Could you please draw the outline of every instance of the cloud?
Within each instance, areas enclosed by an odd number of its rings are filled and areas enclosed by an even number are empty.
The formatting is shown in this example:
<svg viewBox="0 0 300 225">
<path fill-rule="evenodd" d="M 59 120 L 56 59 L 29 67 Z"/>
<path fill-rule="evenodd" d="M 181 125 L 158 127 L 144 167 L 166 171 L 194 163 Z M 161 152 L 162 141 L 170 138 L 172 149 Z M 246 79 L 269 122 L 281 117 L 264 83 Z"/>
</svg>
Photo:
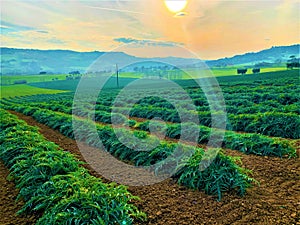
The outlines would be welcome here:
<svg viewBox="0 0 300 225">
<path fill-rule="evenodd" d="M 4 34 L 14 35 L 18 35 L 18 33 L 21 33 L 25 31 L 34 31 L 40 33 L 46 34 L 50 32 L 43 30 L 37 30 L 37 28 L 28 26 L 25 26 L 17 24 L 10 23 L 5 21 L 1 21 L 0 24 L 1 33 Z"/>
<path fill-rule="evenodd" d="M 88 6 L 89 7 L 95 9 L 104 10 L 116 12 L 127 13 L 133 14 L 148 15 L 152 15 L 150 14 L 141 12 L 128 10 L 121 9 L 109 8 L 102 7 Z"/>
<path fill-rule="evenodd" d="M 180 46 L 184 45 L 183 43 L 171 42 L 163 41 L 159 41 L 143 39 L 142 40 L 130 38 L 120 37 L 122 38 L 117 38 L 113 39 L 114 41 L 125 44 L 133 44 L 140 45 L 153 46 L 170 47 Z"/>
<path fill-rule="evenodd" d="M 36 32 L 41 33 L 43 33 L 46 34 L 50 32 L 43 30 L 37 30 Z"/>
<path fill-rule="evenodd" d="M 175 14 L 174 17 L 183 17 L 189 15 L 185 12 L 179 12 Z"/>
<path fill-rule="evenodd" d="M 1 33 L 19 32 L 22 31 L 33 30 L 36 29 L 32 27 L 19 25 L 11 23 L 5 21 L 1 21 L 0 23 Z"/>
<path fill-rule="evenodd" d="M 48 39 L 47 42 L 55 44 L 57 44 L 61 45 L 67 43 L 64 41 L 60 40 L 56 38 L 50 38 L 52 39 Z"/>
</svg>

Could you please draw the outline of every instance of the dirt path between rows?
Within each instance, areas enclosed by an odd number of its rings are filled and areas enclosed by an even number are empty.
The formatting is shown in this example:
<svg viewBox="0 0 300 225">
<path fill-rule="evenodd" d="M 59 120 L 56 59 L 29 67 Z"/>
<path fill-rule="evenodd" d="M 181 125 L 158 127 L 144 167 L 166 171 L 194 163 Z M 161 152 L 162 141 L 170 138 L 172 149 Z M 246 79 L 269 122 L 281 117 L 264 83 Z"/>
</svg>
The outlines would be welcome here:
<svg viewBox="0 0 300 225">
<path fill-rule="evenodd" d="M 23 205 L 23 202 L 21 201 L 16 202 L 17 194 L 18 196 L 18 191 L 15 186 L 13 182 L 9 181 L 6 179 L 9 174 L 9 173 L 8 169 L 4 166 L 3 162 L 0 159 L 0 225 L 27 225 L 34 224 L 36 220 L 35 216 L 29 215 L 16 216 L 16 212 L 20 210 Z"/>
<path fill-rule="evenodd" d="M 236 151 L 226 150 L 227 155 L 242 156 L 242 160 L 244 167 L 253 170 L 252 177 L 259 181 L 260 185 L 256 185 L 248 190 L 247 194 L 243 197 L 239 197 L 233 194 L 225 194 L 221 202 L 217 202 L 214 197 L 206 195 L 202 192 L 190 190 L 184 187 L 178 185 L 171 179 L 167 179 L 162 182 L 151 185 L 136 187 L 128 187 L 131 193 L 140 197 L 142 201 L 137 201 L 136 205 L 148 215 L 148 221 L 140 224 L 229 224 L 263 224 L 267 225 L 277 224 L 300 225 L 300 165 L 299 158 L 295 159 L 282 159 L 271 157 L 265 157 L 250 155 L 245 155 Z M 64 149 L 73 153 L 83 160 L 75 141 L 44 125 L 36 122 L 33 118 L 14 112 L 21 119 L 25 120 L 30 125 L 40 127 L 40 132 L 45 138 L 58 144 Z M 95 177 L 103 177 L 94 170 L 89 165 L 85 165 Z M 4 199 L 2 204 L 12 204 L 10 199 Z M 12 219 L 11 224 L 20 224 Z"/>
</svg>

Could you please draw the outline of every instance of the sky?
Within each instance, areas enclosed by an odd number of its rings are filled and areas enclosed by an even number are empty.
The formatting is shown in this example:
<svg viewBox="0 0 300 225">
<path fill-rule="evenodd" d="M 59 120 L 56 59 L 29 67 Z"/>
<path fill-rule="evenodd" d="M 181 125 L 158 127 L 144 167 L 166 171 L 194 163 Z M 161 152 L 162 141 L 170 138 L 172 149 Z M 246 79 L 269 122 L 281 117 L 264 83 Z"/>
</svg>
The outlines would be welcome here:
<svg viewBox="0 0 300 225">
<path fill-rule="evenodd" d="M 65 49 L 77 51 L 124 51 L 129 54 L 145 57 L 155 57 L 176 56 L 189 57 L 191 52 L 201 59 L 214 59 L 227 57 L 248 52 L 254 52 L 275 46 L 282 46 L 300 43 L 300 0 L 259 0 L 255 1 L 231 0 L 187 0 L 187 7 L 178 12 L 172 12 L 167 8 L 164 0 L 134 0 L 126 1 L 122 0 L 64 1 L 25 1 L 1 0 L 1 47 L 40 49 Z M 174 2 L 183 0 L 169 0 Z"/>
</svg>

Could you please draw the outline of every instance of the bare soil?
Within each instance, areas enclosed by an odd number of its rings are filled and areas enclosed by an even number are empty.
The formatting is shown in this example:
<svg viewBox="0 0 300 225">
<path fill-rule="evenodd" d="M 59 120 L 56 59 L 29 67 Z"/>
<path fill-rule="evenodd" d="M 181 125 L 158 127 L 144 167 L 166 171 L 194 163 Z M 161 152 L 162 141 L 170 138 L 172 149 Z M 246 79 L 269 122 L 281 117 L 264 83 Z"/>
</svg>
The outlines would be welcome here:
<svg viewBox="0 0 300 225">
<path fill-rule="evenodd" d="M 21 208 L 24 203 L 21 201 L 16 201 L 17 195 L 18 195 L 18 191 L 15 186 L 13 182 L 9 181 L 6 179 L 9 174 L 8 170 L 4 165 L 2 161 L 0 161 L 0 224 L 3 225 L 27 225 L 34 224 L 36 220 L 35 216 L 33 215 L 26 215 L 18 216 L 16 215 L 17 211 L 21 209 Z"/>
<path fill-rule="evenodd" d="M 243 198 L 231 193 L 224 195 L 221 202 L 216 201 L 216 197 L 208 196 L 202 192 L 195 190 L 191 190 L 176 184 L 174 180 L 168 179 L 152 185 L 136 186 L 129 186 L 129 192 L 140 197 L 142 201 L 136 201 L 135 204 L 148 215 L 148 221 L 137 223 L 141 224 L 238 224 L 242 225 L 247 224 L 286 224 L 290 225 L 295 224 L 300 225 L 300 163 L 299 158 L 289 159 L 285 158 L 283 159 L 272 157 L 264 157 L 252 155 L 246 155 L 236 151 L 226 150 L 226 154 L 236 156 L 242 157 L 243 168 L 244 167 L 253 171 L 252 177 L 256 179 L 259 183 L 248 189 L 247 193 Z M 14 200 L 17 193 L 14 186 L 11 182 L 6 183 L 5 178 L 8 170 L 3 168 L 3 164 L 0 164 L 1 172 L 1 184 L 4 183 L 0 188 L 1 199 L 0 212 L 0 224 L 34 224 L 35 219 L 21 218 L 14 216 L 15 212 L 21 207 L 21 203 L 15 203 Z M 56 143 L 64 149 L 73 153 L 80 159 L 85 161 L 79 150 L 76 141 L 70 139 L 42 124 L 36 122 L 33 118 L 14 112 L 12 112 L 31 125 L 39 127 L 41 133 L 47 139 Z M 108 180 L 95 170 L 89 165 L 85 165 L 92 175 L 102 178 L 106 183 Z M 148 179 L 145 176 L 140 179 Z"/>
</svg>

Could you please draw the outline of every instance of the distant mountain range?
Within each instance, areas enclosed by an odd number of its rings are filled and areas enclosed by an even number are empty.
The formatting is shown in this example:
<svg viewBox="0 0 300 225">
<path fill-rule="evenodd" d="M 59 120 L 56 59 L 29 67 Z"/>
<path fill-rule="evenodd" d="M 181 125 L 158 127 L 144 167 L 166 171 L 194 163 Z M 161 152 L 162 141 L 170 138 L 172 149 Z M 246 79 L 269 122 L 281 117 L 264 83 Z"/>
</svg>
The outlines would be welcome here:
<svg viewBox="0 0 300 225">
<path fill-rule="evenodd" d="M 274 47 L 257 52 L 253 52 L 244 54 L 242 55 L 238 55 L 228 58 L 224 58 L 216 60 L 206 61 L 206 63 L 210 66 L 219 66 L 232 65 L 249 64 L 249 63 L 253 64 L 264 63 L 262 62 L 269 63 L 278 63 L 287 62 L 290 58 L 290 56 L 294 56 L 299 59 L 300 49 L 300 44 L 295 44 L 297 45 L 285 46 L 280 46 Z"/>
<path fill-rule="evenodd" d="M 79 52 L 67 50 L 44 50 L 20 49 L 1 47 L 1 74 L 39 74 L 40 72 L 53 73 L 67 73 L 74 71 L 84 72 L 90 67 L 92 71 L 96 69 L 104 71 L 109 71 L 113 69 L 117 63 L 121 69 L 122 66 L 132 64 L 131 66 L 127 66 L 125 70 L 132 71 L 138 67 L 156 67 L 165 65 L 164 63 L 174 66 L 189 67 L 197 67 L 202 64 L 200 59 L 191 59 L 174 57 L 156 58 L 141 58 L 129 55 L 122 52 L 101 52 L 97 51 L 91 52 Z M 293 54 L 296 58 L 299 57 L 300 44 L 295 45 L 274 47 L 254 53 L 248 53 L 241 55 L 237 55 L 229 58 L 225 58 L 214 60 L 209 60 L 204 62 L 210 67 L 245 64 L 270 63 L 275 63 L 286 62 Z M 102 59 L 92 66 L 93 62 L 100 57 Z"/>
</svg>

